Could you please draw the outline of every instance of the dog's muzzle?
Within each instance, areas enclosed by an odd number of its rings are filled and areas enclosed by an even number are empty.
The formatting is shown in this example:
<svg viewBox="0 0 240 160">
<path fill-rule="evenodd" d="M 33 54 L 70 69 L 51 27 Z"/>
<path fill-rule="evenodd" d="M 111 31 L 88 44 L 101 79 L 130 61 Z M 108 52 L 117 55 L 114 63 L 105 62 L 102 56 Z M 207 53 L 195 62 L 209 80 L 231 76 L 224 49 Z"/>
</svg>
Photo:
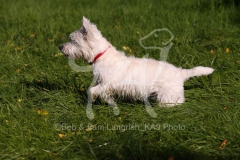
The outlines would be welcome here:
<svg viewBox="0 0 240 160">
<path fill-rule="evenodd" d="M 64 46 L 65 45 L 61 45 L 60 44 L 59 49 L 67 58 L 69 55 L 70 54 L 66 54 L 63 52 Z"/>
</svg>

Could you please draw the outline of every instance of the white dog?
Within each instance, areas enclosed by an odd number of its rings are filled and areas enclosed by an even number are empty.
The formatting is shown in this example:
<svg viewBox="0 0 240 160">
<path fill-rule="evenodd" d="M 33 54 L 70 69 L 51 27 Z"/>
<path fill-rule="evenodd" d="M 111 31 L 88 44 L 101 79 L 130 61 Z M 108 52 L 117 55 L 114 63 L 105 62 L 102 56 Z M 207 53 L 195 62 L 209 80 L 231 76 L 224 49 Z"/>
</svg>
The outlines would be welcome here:
<svg viewBox="0 0 240 160">
<path fill-rule="evenodd" d="M 93 99 L 99 95 L 113 108 L 116 115 L 119 114 L 119 110 L 113 98 L 115 94 L 125 97 L 129 96 L 135 99 L 139 99 L 144 100 L 147 110 L 151 116 L 156 117 L 156 115 L 151 109 L 148 100 L 148 96 L 155 95 L 160 105 L 163 104 L 167 106 L 173 106 L 184 102 L 184 81 L 191 77 L 196 76 L 209 75 L 214 71 L 212 68 L 199 66 L 192 69 L 186 69 L 178 68 L 167 62 L 146 58 L 127 57 L 123 52 L 119 51 L 106 40 L 96 26 L 84 17 L 83 16 L 82 24 L 82 28 L 70 34 L 70 41 L 58 47 L 67 57 L 76 58 L 82 57 L 92 65 L 94 78 L 95 86 L 89 88 L 88 93 L 88 101 L 87 114 L 90 119 L 93 119 L 92 105 Z"/>
</svg>

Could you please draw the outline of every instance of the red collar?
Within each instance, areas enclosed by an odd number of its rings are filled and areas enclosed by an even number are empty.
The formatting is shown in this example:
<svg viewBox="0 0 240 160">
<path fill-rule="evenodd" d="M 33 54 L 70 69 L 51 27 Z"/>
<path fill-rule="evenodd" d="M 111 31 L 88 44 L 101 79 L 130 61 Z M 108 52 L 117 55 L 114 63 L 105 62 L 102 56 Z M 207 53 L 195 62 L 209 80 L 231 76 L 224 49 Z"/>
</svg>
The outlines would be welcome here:
<svg viewBox="0 0 240 160">
<path fill-rule="evenodd" d="M 91 62 L 88 63 L 91 65 L 97 61 L 97 59 L 99 59 L 110 47 L 110 45 L 107 49 L 102 52 L 98 53 Z"/>
</svg>

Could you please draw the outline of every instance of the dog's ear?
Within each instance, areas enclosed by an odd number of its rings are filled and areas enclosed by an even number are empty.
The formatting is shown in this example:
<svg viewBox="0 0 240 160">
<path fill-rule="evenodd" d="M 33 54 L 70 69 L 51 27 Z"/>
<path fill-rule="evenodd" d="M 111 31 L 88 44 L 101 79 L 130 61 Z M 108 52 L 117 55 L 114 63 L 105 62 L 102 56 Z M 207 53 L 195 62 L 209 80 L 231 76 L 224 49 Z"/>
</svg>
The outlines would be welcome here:
<svg viewBox="0 0 240 160">
<path fill-rule="evenodd" d="M 87 34 L 87 29 L 90 24 L 89 20 L 87 19 L 83 16 L 82 23 L 82 30 L 81 31 L 84 36 L 88 35 Z"/>
<path fill-rule="evenodd" d="M 83 26 L 82 25 L 81 32 L 83 36 L 87 36 L 87 29 Z"/>
</svg>

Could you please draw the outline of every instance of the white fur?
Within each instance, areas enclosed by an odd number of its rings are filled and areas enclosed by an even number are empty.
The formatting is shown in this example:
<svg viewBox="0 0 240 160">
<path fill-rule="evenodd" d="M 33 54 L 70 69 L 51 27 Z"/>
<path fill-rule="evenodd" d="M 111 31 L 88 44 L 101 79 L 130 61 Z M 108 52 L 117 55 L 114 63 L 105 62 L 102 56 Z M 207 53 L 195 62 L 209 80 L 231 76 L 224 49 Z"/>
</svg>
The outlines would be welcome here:
<svg viewBox="0 0 240 160">
<path fill-rule="evenodd" d="M 89 62 L 91 62 L 97 54 L 109 48 L 93 65 L 93 71 L 94 79 L 97 84 L 89 89 L 89 102 L 91 102 L 94 97 L 99 95 L 108 102 L 111 106 L 116 107 L 116 104 L 111 96 L 115 94 L 122 96 L 130 97 L 147 101 L 147 99 L 150 95 L 155 94 L 159 103 L 171 106 L 185 102 L 184 101 L 184 81 L 191 77 L 196 76 L 209 75 L 214 71 L 212 68 L 199 66 L 192 69 L 186 69 L 178 68 L 166 62 L 154 60 L 155 59 L 144 58 L 128 57 L 122 52 L 115 49 L 101 34 L 97 27 L 84 17 L 82 21 L 83 25 L 80 29 L 72 33 L 70 36 L 71 41 L 60 46 L 61 51 L 67 56 L 75 58 L 83 57 L 85 59 Z"/>
</svg>

